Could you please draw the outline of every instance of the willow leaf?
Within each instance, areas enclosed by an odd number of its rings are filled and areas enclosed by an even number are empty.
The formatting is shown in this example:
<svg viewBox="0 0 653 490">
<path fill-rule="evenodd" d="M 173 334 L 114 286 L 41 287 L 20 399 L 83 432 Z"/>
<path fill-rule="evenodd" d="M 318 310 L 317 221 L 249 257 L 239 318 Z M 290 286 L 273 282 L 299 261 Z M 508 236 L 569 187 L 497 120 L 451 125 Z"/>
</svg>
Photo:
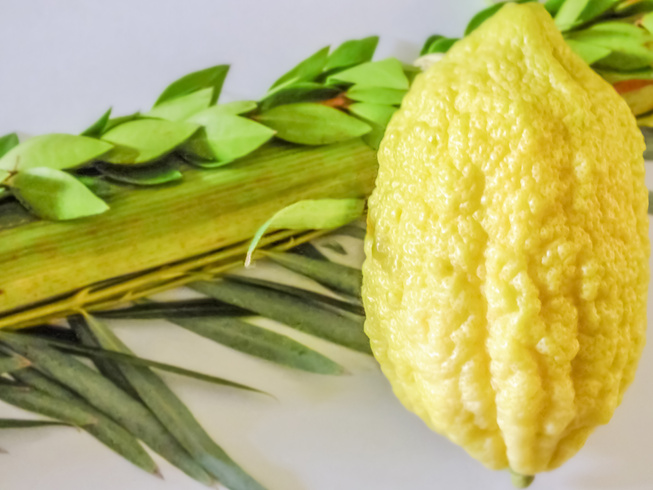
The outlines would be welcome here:
<svg viewBox="0 0 653 490">
<path fill-rule="evenodd" d="M 219 317 L 184 318 L 172 317 L 167 320 L 204 337 L 249 355 L 292 368 L 319 374 L 335 375 L 343 373 L 343 368 L 325 356 L 286 336 L 261 327 L 256 326 L 237 318 L 223 316 Z"/>
<path fill-rule="evenodd" d="M 214 88 L 206 88 L 182 96 L 166 100 L 154 106 L 151 110 L 144 114 L 145 117 L 158 118 L 173 121 L 182 121 L 199 112 L 211 106 Z"/>
<path fill-rule="evenodd" d="M 122 364 L 120 368 L 123 374 L 138 393 L 143 401 L 160 421 L 205 470 L 233 490 L 264 490 L 262 486 L 236 464 L 221 447 L 217 445 L 205 431 L 186 406 L 163 381 L 162 379 L 146 367 Z M 131 351 L 107 326 L 88 315 L 85 319 L 87 325 L 98 341 L 105 349 L 131 355 Z"/>
<path fill-rule="evenodd" d="M 55 421 L 43 420 L 14 419 L 5 418 L 0 418 L 0 429 L 11 429 L 34 428 L 52 426 L 70 426 L 70 424 Z"/>
<path fill-rule="evenodd" d="M 351 66 L 371 61 L 379 41 L 379 36 L 372 36 L 357 40 L 349 40 L 344 42 L 335 49 L 329 56 L 324 67 L 324 71 L 331 71 L 337 69 L 347 68 Z"/>
<path fill-rule="evenodd" d="M 16 133 L 11 133 L 4 136 L 0 137 L 0 157 L 1 159 L 4 155 L 15 147 L 19 145 L 19 139 Z"/>
<path fill-rule="evenodd" d="M 59 170 L 43 167 L 36 167 L 19 172 L 11 181 L 12 190 L 17 199 L 27 208 L 36 215 L 42 218 L 59 221 L 76 219 L 103 213 L 109 209 L 108 205 L 101 199 L 95 195 L 83 184 L 70 174 Z"/>
<path fill-rule="evenodd" d="M 354 268 L 331 262 L 327 262 L 299 256 L 295 254 L 281 253 L 266 253 L 266 256 L 275 262 L 289 269 L 308 277 L 325 286 L 336 291 L 347 294 L 354 297 L 360 297 L 362 284 L 362 275 L 360 269 Z"/>
<path fill-rule="evenodd" d="M 209 87 L 212 91 L 212 95 L 210 101 L 212 105 L 217 101 L 229 69 L 229 65 L 219 65 L 191 73 L 184 76 L 169 85 L 162 93 L 154 104 L 155 107 L 166 101 L 171 100 Z"/>
<path fill-rule="evenodd" d="M 78 410 L 84 411 L 96 419 L 95 424 L 84 426 L 83 429 L 99 441 L 136 466 L 151 474 L 158 474 L 158 468 L 156 464 L 135 438 L 124 428 L 115 422 L 108 416 L 90 405 L 64 386 L 50 379 L 36 370 L 31 368 L 15 372 L 12 376 L 21 382 L 45 394 L 68 404 Z"/>
<path fill-rule="evenodd" d="M 126 393 L 96 371 L 74 358 L 49 347 L 48 342 L 13 333 L 0 332 L 0 341 L 8 345 L 14 350 L 28 358 L 34 363 L 34 367 L 51 378 L 68 387 L 100 411 L 110 415 L 113 419 L 159 454 L 193 478 L 207 485 L 211 485 L 213 480 L 160 423 L 146 407 Z"/>
<path fill-rule="evenodd" d="M 326 229 L 337 228 L 349 223 L 357 218 L 364 212 L 365 201 L 361 199 L 321 199 L 317 200 L 303 200 L 290 205 L 279 211 L 260 227 L 254 236 L 247 253 L 246 264 L 250 263 L 252 255 L 262 237 L 268 230 L 281 229 Z"/>
<path fill-rule="evenodd" d="M 250 311 L 210 299 L 193 299 L 179 301 L 147 303 L 138 304 L 131 307 L 99 311 L 94 311 L 93 316 L 108 319 L 153 319 L 187 317 L 199 317 L 242 316 L 251 315 Z"/>
<path fill-rule="evenodd" d="M 232 275 L 224 276 L 225 280 L 230 281 L 257 286 L 282 292 L 291 295 L 308 302 L 315 302 L 319 305 L 329 306 L 361 316 L 365 316 L 365 311 L 360 301 L 356 301 L 353 297 L 347 301 L 304 289 L 276 282 L 244 276 Z"/>
<path fill-rule="evenodd" d="M 257 118 L 260 122 L 276 131 L 276 137 L 289 142 L 306 145 L 323 145 L 346 141 L 363 135 L 371 130 L 370 126 L 359 120 L 349 116 L 339 110 L 316 103 L 298 103 L 275 107 L 260 114 Z"/>
<path fill-rule="evenodd" d="M 55 169 L 64 169 L 76 167 L 95 159 L 107 152 L 113 147 L 110 143 L 87 137 L 56 133 L 37 136 L 31 138 L 9 150 L 0 160 L 0 169 L 11 171 L 16 170 L 25 170 L 37 167 L 45 167 Z"/>
<path fill-rule="evenodd" d="M 62 400 L 51 397 L 32 388 L 19 385 L 14 385 L 3 382 L 0 385 L 0 399 L 19 408 L 50 417 L 61 421 L 68 424 L 82 427 L 92 425 L 97 423 L 97 419 L 87 412 Z"/>
<path fill-rule="evenodd" d="M 103 132 L 109 121 L 112 113 L 112 109 L 110 108 L 97 119 L 94 123 L 81 133 L 82 136 L 86 136 L 95 138 L 99 138 Z"/>
<path fill-rule="evenodd" d="M 371 353 L 369 341 L 363 331 L 363 320 L 335 311 L 331 308 L 319 305 L 313 301 L 309 303 L 295 296 L 266 288 L 229 281 L 222 281 L 210 282 L 202 281 L 193 283 L 189 287 L 201 293 L 227 303 L 252 310 L 260 315 L 277 321 L 307 333 L 363 353 Z"/>
<path fill-rule="evenodd" d="M 403 70 L 403 66 L 400 61 L 395 58 L 388 58 L 380 61 L 368 62 L 343 71 L 333 75 L 328 78 L 328 83 L 347 83 L 378 87 L 406 90 L 409 88 L 409 82 Z"/>
<path fill-rule="evenodd" d="M 105 141 L 137 150 L 139 154 L 131 163 L 139 164 L 152 161 L 169 153 L 188 139 L 198 130 L 198 125 L 185 122 L 177 122 L 158 119 L 137 119 L 122 124 L 106 132 L 102 137 Z"/>
</svg>

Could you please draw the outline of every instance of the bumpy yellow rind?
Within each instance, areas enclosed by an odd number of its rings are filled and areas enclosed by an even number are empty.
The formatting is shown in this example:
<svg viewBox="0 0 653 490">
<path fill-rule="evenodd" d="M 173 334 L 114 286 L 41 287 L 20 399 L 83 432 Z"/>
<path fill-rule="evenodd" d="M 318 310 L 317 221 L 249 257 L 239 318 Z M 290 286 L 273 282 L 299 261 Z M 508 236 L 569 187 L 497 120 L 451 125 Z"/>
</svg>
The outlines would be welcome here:
<svg viewBox="0 0 653 490">
<path fill-rule="evenodd" d="M 536 2 L 522 5 L 509 4 L 468 37 L 457 43 L 443 59 L 417 78 L 389 126 L 379 152 L 380 172 L 370 201 L 363 294 L 367 317 L 365 328 L 378 361 L 402 404 L 487 466 L 530 475 L 555 468 L 576 453 L 596 426 L 608 422 L 632 379 L 644 344 L 649 249 L 646 187 L 644 183 L 643 140 L 627 104 L 568 47 L 544 8 Z"/>
</svg>

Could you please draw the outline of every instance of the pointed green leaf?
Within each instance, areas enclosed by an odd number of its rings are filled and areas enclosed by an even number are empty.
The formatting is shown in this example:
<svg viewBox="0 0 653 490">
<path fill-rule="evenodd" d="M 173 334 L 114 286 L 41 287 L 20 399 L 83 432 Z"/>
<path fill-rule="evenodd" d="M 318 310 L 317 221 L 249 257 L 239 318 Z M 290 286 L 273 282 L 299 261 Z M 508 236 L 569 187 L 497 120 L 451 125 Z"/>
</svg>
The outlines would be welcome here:
<svg viewBox="0 0 653 490">
<path fill-rule="evenodd" d="M 29 360 L 21 356 L 17 355 L 13 355 L 9 357 L 0 357 L 0 375 L 6 374 L 27 367 L 31 364 Z"/>
<path fill-rule="evenodd" d="M 314 245 L 310 242 L 305 242 L 301 244 L 294 247 L 289 250 L 290 253 L 295 253 L 300 255 L 309 257 L 320 260 L 328 260 L 328 258 Z"/>
<path fill-rule="evenodd" d="M 621 0 L 593 0 L 588 2 L 585 8 L 576 21 L 580 24 L 592 21 L 601 16 L 614 9 Z"/>
<path fill-rule="evenodd" d="M 396 105 L 400 104 L 406 94 L 406 90 L 391 89 L 358 85 L 354 85 L 346 92 L 346 96 L 350 99 L 360 102 L 389 105 Z"/>
<path fill-rule="evenodd" d="M 110 119 L 112 109 L 110 108 L 97 120 L 94 123 L 81 133 L 82 136 L 86 136 L 90 137 L 99 138 L 103 132 L 106 126 Z"/>
<path fill-rule="evenodd" d="M 364 63 L 333 75 L 328 80 L 329 83 L 337 83 L 342 82 L 369 86 L 389 88 L 404 90 L 409 89 L 409 82 L 404 73 L 402 63 L 395 58 L 388 58 L 380 61 Z"/>
<path fill-rule="evenodd" d="M 82 427 L 92 425 L 98 420 L 87 412 L 76 407 L 64 401 L 51 397 L 32 388 L 18 385 L 9 384 L 4 382 L 0 384 L 0 400 L 23 409 L 53 418 L 68 424 Z"/>
<path fill-rule="evenodd" d="M 291 270 L 310 278 L 323 285 L 333 290 L 355 297 L 360 297 L 362 285 L 362 275 L 361 270 L 335 263 L 322 261 L 287 253 L 266 253 L 266 256 L 275 262 Z"/>
<path fill-rule="evenodd" d="M 213 104 L 217 101 L 229 69 L 229 65 L 219 65 L 213 67 L 191 73 L 182 77 L 171 84 L 164 90 L 157 100 L 154 106 L 158 106 L 164 102 L 170 100 L 207 88 L 212 89 L 211 104 Z"/>
<path fill-rule="evenodd" d="M 327 306 L 322 306 L 314 302 L 308 302 L 295 296 L 265 288 L 230 281 L 202 282 L 191 283 L 191 288 L 201 293 L 236 306 L 245 307 L 263 316 L 310 334 L 363 353 L 370 353 L 369 341 L 363 330 L 363 319 L 343 312 L 339 312 Z"/>
<path fill-rule="evenodd" d="M 622 71 L 628 71 L 648 68 L 653 61 L 653 52 L 643 45 L 650 35 L 643 29 L 621 23 L 610 22 L 572 33 L 567 37 L 571 40 L 590 44 L 611 50 L 611 54 L 601 59 L 596 65 L 600 68 Z"/>
<path fill-rule="evenodd" d="M 168 430 L 208 473 L 233 490 L 264 490 L 264 488 L 249 475 L 219 446 L 208 435 L 186 406 L 164 382 L 160 377 L 146 367 L 130 365 L 121 365 L 120 367 L 124 375 L 138 393 L 142 400 Z M 86 323 L 100 344 L 106 349 L 128 355 L 132 354 L 129 348 L 103 323 L 92 317 L 86 317 Z"/>
<path fill-rule="evenodd" d="M 138 304 L 130 307 L 109 310 L 95 311 L 93 313 L 94 317 L 110 319 L 154 319 L 184 317 L 200 317 L 209 316 L 213 317 L 226 316 L 232 317 L 237 316 L 252 315 L 249 311 L 209 299 L 193 299 L 189 300 Z"/>
<path fill-rule="evenodd" d="M 109 182 L 104 177 L 93 177 L 81 175 L 74 176 L 89 189 L 95 195 L 103 199 L 115 196 L 118 191 L 119 187 Z"/>
<path fill-rule="evenodd" d="M 158 469 L 156 464 L 135 438 L 129 432 L 106 415 L 90 405 L 63 385 L 47 377 L 34 369 L 30 368 L 15 372 L 11 376 L 19 381 L 47 395 L 71 405 L 77 409 L 87 412 L 98 421 L 91 425 L 84 426 L 83 429 L 102 443 L 133 464 L 151 474 L 158 474 Z"/>
<path fill-rule="evenodd" d="M 382 140 L 385 133 L 386 127 L 374 123 L 370 123 L 372 130 L 368 133 L 363 136 L 362 139 L 369 147 L 375 150 L 379 150 L 380 145 Z"/>
<path fill-rule="evenodd" d="M 12 419 L 4 418 L 0 418 L 0 429 L 10 429 L 33 428 L 52 426 L 70 426 L 70 424 L 55 421 L 43 420 Z"/>
<path fill-rule="evenodd" d="M 250 262 L 253 253 L 260 240 L 268 230 L 281 229 L 331 229 L 343 226 L 360 217 L 364 209 L 365 201 L 361 199 L 320 199 L 316 200 L 301 200 L 280 210 L 259 228 L 253 238 L 247 253 L 246 265 Z"/>
<path fill-rule="evenodd" d="M 188 121 L 203 125 L 205 120 L 209 120 L 215 114 L 224 114 L 239 115 L 249 113 L 256 109 L 258 105 L 256 101 L 246 100 L 241 101 L 235 101 L 227 103 L 215 105 L 189 118 Z"/>
<path fill-rule="evenodd" d="M 347 255 L 347 251 L 346 250 L 340 243 L 336 242 L 327 242 L 322 245 L 323 247 L 328 249 L 340 255 Z"/>
<path fill-rule="evenodd" d="M 504 6 L 504 2 L 500 2 L 489 7 L 479 12 L 471 19 L 466 28 L 464 32 L 464 36 L 468 35 L 481 25 L 484 21 L 491 17 Z"/>
<path fill-rule="evenodd" d="M 313 81 L 323 70 L 327 61 L 329 50 L 328 46 L 321 49 L 306 59 L 301 62 L 274 82 L 270 89 L 270 91 L 288 84 L 300 81 Z"/>
<path fill-rule="evenodd" d="M 623 22 L 615 21 L 609 21 L 592 25 L 584 29 L 567 34 L 567 37 L 579 40 L 591 41 L 597 38 L 602 39 L 608 36 L 615 37 L 626 37 L 641 43 L 653 40 L 653 37 L 646 30 L 634 25 Z"/>
<path fill-rule="evenodd" d="M 95 163 L 95 168 L 107 177 L 113 180 L 124 183 L 142 186 L 147 186 L 158 185 L 175 181 L 182 179 L 183 175 L 171 159 L 150 165 L 140 165 L 136 166 L 118 165 L 101 162 Z"/>
<path fill-rule="evenodd" d="M 361 118 L 383 127 L 386 126 L 397 109 L 398 108 L 386 105 L 368 103 L 354 103 L 349 106 L 348 110 L 352 113 Z"/>
<path fill-rule="evenodd" d="M 436 34 L 434 35 L 429 36 L 423 45 L 420 51 L 420 56 L 424 56 L 430 52 L 429 47 L 430 49 L 431 45 L 440 39 L 444 38 L 444 36 Z"/>
<path fill-rule="evenodd" d="M 162 456 L 193 478 L 210 486 L 214 481 L 193 458 L 183 449 L 172 435 L 166 430 L 146 407 L 119 388 L 95 370 L 79 361 L 74 357 L 60 352 L 47 346 L 58 342 L 42 340 L 19 334 L 0 331 L 0 340 L 17 352 L 31 360 L 39 371 L 73 391 L 102 413 L 110 414 L 111 418 Z M 64 345 L 69 343 L 59 342 Z"/>
<path fill-rule="evenodd" d="M 592 64 L 606 57 L 611 53 L 610 49 L 588 43 L 577 41 L 569 38 L 566 42 L 576 54 L 580 56 L 587 64 Z"/>
<path fill-rule="evenodd" d="M 271 93 L 261 100 L 260 104 L 260 108 L 263 112 L 278 106 L 283 105 L 304 102 L 314 102 L 331 99 L 337 96 L 341 92 L 338 88 L 326 87 L 320 84 L 311 82 L 298 82 L 290 84 Z"/>
<path fill-rule="evenodd" d="M 47 134 L 31 138 L 13 148 L 0 159 L 0 168 L 8 171 L 17 170 L 24 170 L 36 167 L 46 167 L 56 169 L 63 169 L 76 167 L 95 159 L 99 157 L 111 149 L 112 145 L 106 142 L 83 136 L 77 136 L 65 134 Z"/>
<path fill-rule="evenodd" d="M 227 275 L 223 278 L 230 282 L 236 282 L 251 285 L 282 292 L 301 299 L 302 301 L 310 303 L 316 303 L 321 306 L 326 306 L 335 307 L 336 309 L 349 312 L 359 316 L 366 316 L 361 302 L 352 297 L 347 299 L 347 301 L 308 290 L 275 282 L 245 276 L 231 275 Z"/>
<path fill-rule="evenodd" d="M 290 338 L 267 329 L 256 326 L 237 318 L 223 316 L 219 317 L 184 318 L 176 317 L 169 318 L 168 321 L 209 339 L 244 353 L 292 368 L 314 373 L 331 375 L 342 374 L 344 370 L 341 366 L 319 353 Z"/>
<path fill-rule="evenodd" d="M 315 103 L 299 103 L 276 107 L 261 114 L 258 119 L 263 124 L 275 130 L 278 138 L 295 143 L 309 145 L 320 145 L 341 142 L 361 136 L 372 129 L 368 125 L 336 109 Z"/>
<path fill-rule="evenodd" d="M 0 138 L 0 159 L 13 148 L 19 145 L 19 139 L 16 133 L 10 133 Z"/>
<path fill-rule="evenodd" d="M 619 4 L 615 9 L 614 13 L 621 17 L 628 17 L 643 13 L 647 13 L 653 11 L 653 0 L 639 0 L 634 3 L 629 1 L 624 1 Z"/>
<path fill-rule="evenodd" d="M 590 1 L 591 0 L 565 0 L 560 7 L 554 18 L 555 24 L 561 31 L 565 31 L 574 25 Z"/>
<path fill-rule="evenodd" d="M 357 40 L 350 40 L 343 43 L 335 49 L 329 56 L 323 69 L 327 71 L 336 69 L 345 68 L 366 62 L 371 61 L 377 46 L 379 40 L 378 36 L 372 36 Z"/>
<path fill-rule="evenodd" d="M 547 0 L 544 4 L 545 9 L 547 10 L 552 17 L 555 17 L 563 3 L 566 1 L 564 0 Z"/>
<path fill-rule="evenodd" d="M 139 154 L 133 163 L 145 163 L 161 157 L 169 153 L 188 139 L 198 130 L 198 125 L 185 122 L 177 122 L 155 119 L 138 119 L 120 125 L 105 133 L 102 138 L 114 144 L 123 146 L 137 150 Z"/>
<path fill-rule="evenodd" d="M 142 116 L 140 112 L 134 113 L 129 115 L 112 118 L 108 120 L 101 134 L 103 134 L 112 129 L 118 126 L 127 122 L 133 121 L 141 118 Z"/>
<path fill-rule="evenodd" d="M 441 38 L 432 43 L 429 47 L 427 54 L 440 53 L 445 53 L 460 39 L 456 38 Z"/>
<path fill-rule="evenodd" d="M 181 148 L 182 152 L 201 159 L 194 163 L 207 168 L 212 168 L 222 166 L 249 154 L 258 148 L 274 136 L 274 130 L 247 118 L 219 112 L 214 112 L 206 120 L 206 125 Z"/>
<path fill-rule="evenodd" d="M 103 213 L 109 209 L 106 203 L 96 196 L 83 184 L 66 172 L 54 169 L 42 167 L 28 169 L 20 172 L 11 180 L 12 191 L 19 201 L 32 212 L 39 217 L 54 220 L 70 220 Z"/>
<path fill-rule="evenodd" d="M 649 13 L 642 17 L 640 21 L 642 26 L 650 33 L 653 33 L 653 13 Z M 0 149 L 0 153 L 1 155 L 1 151 Z"/>
<path fill-rule="evenodd" d="M 145 117 L 158 118 L 173 121 L 182 121 L 199 112 L 207 108 L 211 105 L 213 93 L 213 88 L 206 88 L 192 93 L 164 101 L 154 107 L 143 115 Z"/>
</svg>

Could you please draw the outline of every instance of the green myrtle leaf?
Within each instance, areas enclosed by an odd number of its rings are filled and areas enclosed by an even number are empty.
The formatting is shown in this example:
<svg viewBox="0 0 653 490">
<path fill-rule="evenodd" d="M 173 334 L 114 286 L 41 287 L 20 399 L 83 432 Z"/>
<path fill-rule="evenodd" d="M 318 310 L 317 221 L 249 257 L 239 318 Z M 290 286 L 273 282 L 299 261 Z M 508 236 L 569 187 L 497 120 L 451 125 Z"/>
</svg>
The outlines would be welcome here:
<svg viewBox="0 0 653 490">
<path fill-rule="evenodd" d="M 327 62 L 329 50 L 328 46 L 319 50 L 301 62 L 274 82 L 270 89 L 271 92 L 274 88 L 279 88 L 298 81 L 312 81 L 322 72 Z"/>
<path fill-rule="evenodd" d="M 445 53 L 460 39 L 456 38 L 442 38 L 437 40 L 429 46 L 428 52 L 425 54 L 441 53 Z"/>
<path fill-rule="evenodd" d="M 104 134 L 102 139 L 112 143 L 137 150 L 139 153 L 133 163 L 143 163 L 152 161 L 169 153 L 188 139 L 198 130 L 198 125 L 186 122 L 179 122 L 156 119 L 137 119 L 117 126 Z"/>
<path fill-rule="evenodd" d="M 606 57 L 611 53 L 610 49 L 588 43 L 577 41 L 569 38 L 566 42 L 576 54 L 580 56 L 584 61 L 590 65 Z"/>
<path fill-rule="evenodd" d="M 639 0 L 634 3 L 629 1 L 624 1 L 620 3 L 615 7 L 614 11 L 615 15 L 622 17 L 628 17 L 643 13 L 647 13 L 653 11 L 653 0 Z"/>
<path fill-rule="evenodd" d="M 191 73 L 182 77 L 169 85 L 162 93 L 153 106 L 157 106 L 166 101 L 208 88 L 212 89 L 211 104 L 213 104 L 217 101 L 229 69 L 229 65 L 220 65 Z"/>
<path fill-rule="evenodd" d="M 46 167 L 56 169 L 63 169 L 76 167 L 95 159 L 106 153 L 113 147 L 110 143 L 87 137 L 64 134 L 47 134 L 31 138 L 13 148 L 0 159 L 0 169 L 11 171 L 16 170 L 24 170 L 36 167 Z"/>
<path fill-rule="evenodd" d="M 350 112 L 361 118 L 374 123 L 383 127 L 387 125 L 390 119 L 397 109 L 396 107 L 386 105 L 367 103 L 361 102 L 363 103 L 355 103 L 350 105 L 348 109 Z"/>
<path fill-rule="evenodd" d="M 237 115 L 245 114 L 251 112 L 256 109 L 258 105 L 256 101 L 246 100 L 241 101 L 235 101 L 227 103 L 217 105 L 202 112 L 207 112 L 212 110 L 216 112 L 224 113 L 228 114 Z"/>
<path fill-rule="evenodd" d="M 164 101 L 154 107 L 143 116 L 147 117 L 158 118 L 173 121 L 182 121 L 199 112 L 207 108 L 211 105 L 214 88 L 206 88 L 192 93 Z"/>
<path fill-rule="evenodd" d="M 140 155 L 140 151 L 135 148 L 130 147 L 121 145 L 115 145 L 112 149 L 101 157 L 101 161 L 117 164 L 132 164 L 136 162 Z"/>
<path fill-rule="evenodd" d="M 651 36 L 643 29 L 621 23 L 609 22 L 569 34 L 568 39 L 609 49 L 611 53 L 597 63 L 597 67 L 621 71 L 628 71 L 648 68 L 653 61 L 653 52 L 643 45 Z"/>
<path fill-rule="evenodd" d="M 369 122 L 369 124 L 372 128 L 370 132 L 362 136 L 362 140 L 370 147 L 375 150 L 379 149 L 381 142 L 385 133 L 386 128 L 385 126 Z"/>
<path fill-rule="evenodd" d="M 409 89 L 409 82 L 404 72 L 401 62 L 395 58 L 388 58 L 383 60 L 374 62 L 367 62 L 362 64 L 330 76 L 327 80 L 328 83 L 346 83 L 359 84 L 369 86 L 389 88 L 404 90 Z"/>
<path fill-rule="evenodd" d="M 259 115 L 257 120 L 276 131 L 276 137 L 289 142 L 307 145 L 320 145 L 340 142 L 361 136 L 371 130 L 370 126 L 336 109 L 315 103 L 300 103 L 280 106 L 274 108 Z"/>
<path fill-rule="evenodd" d="M 545 9 L 549 12 L 549 13 L 553 18 L 557 14 L 565 0 L 547 0 L 544 4 Z"/>
<path fill-rule="evenodd" d="M 37 167 L 21 171 L 11 180 L 12 189 L 14 194 L 21 203 L 36 215 L 42 218 L 54 220 L 70 220 L 103 213 L 109 209 L 106 203 L 94 194 L 82 183 L 69 174 L 60 170 L 44 167 Z"/>
<path fill-rule="evenodd" d="M 597 73 L 603 77 L 607 81 L 612 84 L 620 81 L 631 80 L 636 79 L 647 80 L 653 79 L 653 69 L 649 68 L 639 70 L 622 72 L 623 71 L 615 71 L 599 69 L 596 69 Z"/>
<path fill-rule="evenodd" d="M 4 156 L 8 152 L 15 147 L 19 145 L 19 139 L 16 133 L 10 133 L 0 138 L 0 158 Z"/>
<path fill-rule="evenodd" d="M 271 93 L 261 100 L 260 105 L 261 111 L 266 111 L 277 106 L 302 102 L 314 102 L 331 99 L 337 96 L 341 92 L 338 88 L 328 87 L 317 83 L 309 82 L 297 82 L 283 87 L 278 90 Z"/>
<path fill-rule="evenodd" d="M 253 111 L 259 105 L 253 101 L 238 101 L 231 103 L 216 105 L 202 111 L 194 115 L 188 119 L 188 122 L 205 126 L 212 124 L 217 119 L 225 115 L 230 115 L 234 116 Z"/>
<path fill-rule="evenodd" d="M 306 200 L 299 201 L 280 210 L 260 227 L 254 236 L 248 250 L 246 264 L 250 264 L 252 255 L 262 237 L 268 230 L 281 229 L 294 229 L 298 230 L 311 229 L 331 229 L 343 226 L 360 217 L 363 212 L 365 204 L 365 200 L 349 198 L 351 199 L 328 199 Z"/>
<path fill-rule="evenodd" d="M 389 105 L 396 105 L 400 104 L 406 94 L 406 90 L 401 90 L 366 86 L 360 85 L 354 85 L 346 92 L 346 96 L 350 99 L 360 102 Z"/>
<path fill-rule="evenodd" d="M 578 24 L 583 24 L 591 21 L 597 18 L 615 8 L 617 4 L 623 0 L 593 0 L 588 2 L 585 8 L 577 19 Z"/>
<path fill-rule="evenodd" d="M 94 123 L 81 133 L 82 136 L 86 136 L 90 137 L 99 138 L 101 135 L 110 119 L 112 109 L 110 108 L 97 120 Z"/>
<path fill-rule="evenodd" d="M 350 40 L 343 43 L 335 49 L 329 56 L 323 70 L 330 71 L 336 69 L 347 68 L 351 66 L 366 62 L 371 61 L 379 41 L 378 36 L 372 36 L 357 40 Z"/>
<path fill-rule="evenodd" d="M 609 21 L 595 24 L 582 30 L 567 34 L 567 36 L 576 39 L 590 41 L 596 38 L 602 39 L 607 36 L 626 37 L 641 43 L 653 40 L 653 37 L 644 29 L 628 23 L 615 21 Z"/>
<path fill-rule="evenodd" d="M 444 36 L 436 34 L 429 36 L 423 45 L 420 51 L 420 56 L 422 56 L 429 53 L 429 49 L 432 44 L 438 40 L 443 38 Z"/>
<path fill-rule="evenodd" d="M 505 3 L 500 2 L 485 9 L 479 12 L 471 19 L 466 28 L 463 35 L 467 36 L 482 24 L 486 20 L 491 17 L 503 7 Z"/>
<path fill-rule="evenodd" d="M 188 144 L 183 147 L 182 151 L 196 155 L 205 160 L 199 164 L 204 167 L 214 167 L 221 166 L 252 152 L 272 138 L 275 132 L 268 127 L 246 118 L 225 113 L 214 113 L 203 129 Z"/>
<path fill-rule="evenodd" d="M 94 177 L 82 175 L 76 175 L 77 180 L 83 183 L 86 187 L 90 189 L 92 193 L 101 198 L 109 198 L 117 194 L 118 187 L 109 182 L 103 177 Z"/>
<path fill-rule="evenodd" d="M 650 13 L 642 17 L 640 21 L 642 26 L 650 33 L 653 33 L 653 13 Z"/>
<path fill-rule="evenodd" d="M 565 0 L 561 5 L 554 18 L 556 26 L 562 31 L 566 30 L 573 26 L 579 18 L 584 10 L 587 6 L 590 0 Z"/>
<path fill-rule="evenodd" d="M 171 161 L 164 161 L 149 165 L 142 165 L 134 166 L 118 165 L 102 162 L 98 162 L 95 166 L 101 173 L 112 180 L 124 183 L 142 186 L 147 186 L 158 185 L 179 180 L 184 176 Z"/>
<path fill-rule="evenodd" d="M 119 125 L 142 118 L 141 112 L 137 112 L 125 116 L 121 116 L 109 119 L 106 124 L 101 134 L 103 134 Z"/>
</svg>

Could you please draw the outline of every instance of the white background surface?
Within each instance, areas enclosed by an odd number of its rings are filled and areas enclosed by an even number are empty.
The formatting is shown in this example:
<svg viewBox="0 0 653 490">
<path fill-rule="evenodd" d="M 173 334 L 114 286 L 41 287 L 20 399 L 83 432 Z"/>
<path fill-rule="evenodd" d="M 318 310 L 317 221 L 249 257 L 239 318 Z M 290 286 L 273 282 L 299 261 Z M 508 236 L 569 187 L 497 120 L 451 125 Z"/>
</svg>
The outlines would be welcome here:
<svg viewBox="0 0 653 490">
<path fill-rule="evenodd" d="M 56 131 L 79 132 L 111 105 L 116 115 L 148 108 L 168 82 L 190 71 L 229 61 L 233 67 L 224 90 L 229 97 L 257 98 L 278 75 L 321 46 L 372 34 L 382 35 L 379 56 L 396 55 L 408 61 L 414 57 L 422 41 L 433 32 L 459 36 L 467 20 L 482 6 L 482 1 L 391 0 L 114 0 L 101 2 L 86 0 L 0 0 L 0 134 L 15 130 L 33 134 Z M 284 330 L 345 365 L 352 375 L 336 378 L 305 374 L 279 368 L 239 354 L 173 326 L 157 322 L 114 322 L 117 333 L 141 355 L 223 376 L 270 391 L 277 400 L 172 377 L 166 378 L 219 443 L 271 490 L 359 490 L 510 489 L 508 474 L 488 471 L 461 450 L 427 428 L 396 401 L 372 359 L 291 331 Z M 69 429 L 51 428 L 0 432 L 0 445 L 11 453 L 0 457 L 0 488 L 4 490 L 61 489 L 187 490 L 204 488 L 159 459 L 166 481 L 157 480 L 135 469 L 84 433 Z M 583 450 L 563 468 L 538 477 L 532 489 L 584 490 L 653 489 L 653 424 L 650 417 L 653 400 L 653 349 L 647 346 L 637 378 L 610 424 L 597 430 Z M 0 417 L 20 413 L 0 405 Z M 359 251 L 356 241 L 346 243 L 352 253 Z"/>
</svg>

